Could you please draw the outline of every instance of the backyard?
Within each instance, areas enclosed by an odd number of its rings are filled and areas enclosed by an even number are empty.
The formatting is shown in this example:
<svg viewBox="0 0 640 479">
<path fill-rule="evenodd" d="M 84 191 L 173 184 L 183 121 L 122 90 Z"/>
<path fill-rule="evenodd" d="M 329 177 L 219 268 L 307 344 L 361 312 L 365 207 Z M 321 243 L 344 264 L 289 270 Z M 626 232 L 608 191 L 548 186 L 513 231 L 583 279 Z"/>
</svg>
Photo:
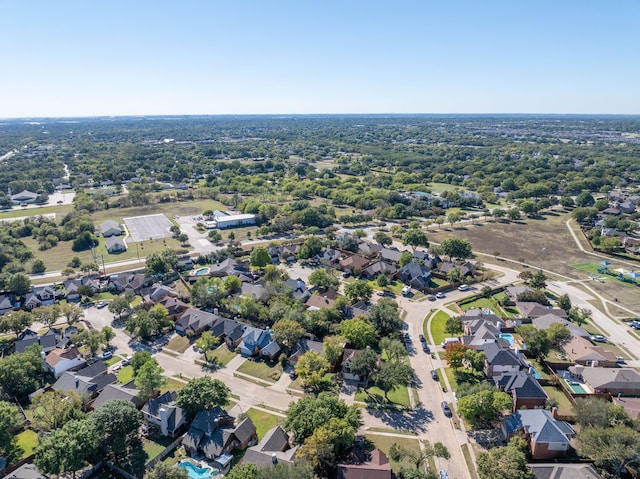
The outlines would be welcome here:
<svg viewBox="0 0 640 479">
<path fill-rule="evenodd" d="M 408 389 L 404 386 L 395 388 L 388 392 L 388 401 L 384 397 L 384 391 L 376 386 L 369 386 L 368 389 L 359 386 L 355 395 L 355 400 L 361 402 L 381 404 L 393 404 L 398 406 L 411 407 Z"/>
<path fill-rule="evenodd" d="M 573 405 L 569 399 L 564 395 L 562 391 L 552 386 L 543 386 L 544 391 L 546 392 L 549 398 L 557 402 L 558 414 L 562 416 L 573 416 Z"/>
<path fill-rule="evenodd" d="M 265 411 L 254 408 L 251 408 L 244 413 L 249 417 L 255 426 L 259 441 L 264 437 L 265 433 L 280 423 L 285 419 Z"/>
<path fill-rule="evenodd" d="M 168 446 L 175 440 L 174 438 L 161 436 L 162 437 L 148 438 L 144 437 L 142 441 L 143 449 L 147 455 L 147 461 L 151 460 L 157 456 Z"/>
</svg>

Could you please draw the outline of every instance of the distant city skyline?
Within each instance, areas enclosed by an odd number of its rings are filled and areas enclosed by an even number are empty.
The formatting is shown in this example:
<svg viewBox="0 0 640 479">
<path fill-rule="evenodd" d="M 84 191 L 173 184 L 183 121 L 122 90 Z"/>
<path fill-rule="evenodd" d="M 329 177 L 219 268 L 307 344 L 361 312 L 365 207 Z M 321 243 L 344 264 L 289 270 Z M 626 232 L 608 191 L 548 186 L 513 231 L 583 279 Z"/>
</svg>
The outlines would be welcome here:
<svg viewBox="0 0 640 479">
<path fill-rule="evenodd" d="M 5 39 L 0 80 L 0 118 L 159 115 L 336 114 L 640 114 L 640 33 L 640 0 L 516 2 L 501 0 L 487 2 L 408 0 L 402 2 L 362 1 L 295 2 L 291 0 L 225 2 L 195 0 L 177 3 L 160 0 L 113 1 L 101 3 L 72 0 L 57 2 L 29 1 L 0 3 L 0 28 Z"/>
</svg>

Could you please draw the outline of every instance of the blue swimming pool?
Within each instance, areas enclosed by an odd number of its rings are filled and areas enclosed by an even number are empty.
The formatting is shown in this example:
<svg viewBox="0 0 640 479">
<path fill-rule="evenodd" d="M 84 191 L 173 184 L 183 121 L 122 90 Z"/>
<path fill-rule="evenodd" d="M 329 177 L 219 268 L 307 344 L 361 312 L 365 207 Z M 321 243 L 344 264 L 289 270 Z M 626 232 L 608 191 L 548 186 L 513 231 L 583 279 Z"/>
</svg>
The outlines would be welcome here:
<svg viewBox="0 0 640 479">
<path fill-rule="evenodd" d="M 211 468 L 198 468 L 191 463 L 187 461 L 180 463 L 178 467 L 181 467 L 187 470 L 188 475 L 190 479 L 209 479 L 214 476 L 215 476 L 219 473 Z"/>
<path fill-rule="evenodd" d="M 200 268 L 195 271 L 195 276 L 201 276 L 208 275 L 210 271 L 208 267 L 203 267 L 205 268 Z"/>
<path fill-rule="evenodd" d="M 530 368 L 532 376 L 536 379 L 541 379 L 542 377 L 539 373 L 535 368 L 532 367 Z"/>
<path fill-rule="evenodd" d="M 514 345 L 514 337 L 512 334 L 508 334 L 505 333 L 501 334 L 500 335 L 500 339 L 501 338 L 507 341 L 510 345 Z"/>
</svg>

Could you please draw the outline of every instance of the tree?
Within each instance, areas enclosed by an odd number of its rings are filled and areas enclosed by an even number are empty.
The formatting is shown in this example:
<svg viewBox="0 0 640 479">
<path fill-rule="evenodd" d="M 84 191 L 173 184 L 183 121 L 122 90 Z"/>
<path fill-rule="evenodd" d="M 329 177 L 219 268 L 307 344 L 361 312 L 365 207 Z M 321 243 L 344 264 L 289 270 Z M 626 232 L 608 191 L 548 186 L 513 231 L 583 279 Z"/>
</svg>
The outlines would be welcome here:
<svg viewBox="0 0 640 479">
<path fill-rule="evenodd" d="M 495 388 L 492 390 L 486 390 L 460 398 L 458 402 L 458 412 L 473 426 L 486 426 L 496 421 L 503 411 L 512 409 L 513 401 L 510 395 Z"/>
<path fill-rule="evenodd" d="M 568 327 L 562 323 L 556 322 L 557 323 L 552 323 L 546 331 L 548 337 L 550 342 L 553 347 L 557 347 L 561 345 L 569 339 L 571 335 L 571 333 Z"/>
<path fill-rule="evenodd" d="M 31 423 L 37 430 L 47 432 L 57 429 L 70 420 L 76 419 L 82 419 L 83 415 L 81 410 L 82 406 L 82 398 L 73 391 L 62 392 L 53 390 L 38 394 L 33 397 L 29 409 L 31 413 Z"/>
<path fill-rule="evenodd" d="M 506 211 L 506 213 L 508 217 L 511 221 L 516 221 L 520 219 L 521 215 L 520 210 L 516 207 L 512 207 Z"/>
<path fill-rule="evenodd" d="M 271 263 L 271 256 L 268 251 L 265 247 L 255 247 L 250 254 L 250 266 L 262 269 L 267 265 Z"/>
<path fill-rule="evenodd" d="M 169 276 L 176 269 L 178 262 L 178 257 L 176 252 L 172 250 L 164 250 L 164 251 L 153 253 L 146 258 L 145 274 L 150 277 L 165 278 Z"/>
<path fill-rule="evenodd" d="M 381 337 L 391 335 L 401 330 L 402 326 L 402 320 L 400 316 L 398 305 L 395 301 L 389 298 L 383 298 L 370 308 L 368 319 Z"/>
<path fill-rule="evenodd" d="M 318 353 L 314 351 L 309 351 L 300 357 L 295 367 L 295 372 L 302 380 L 304 385 L 315 391 L 317 391 L 324 381 L 324 377 L 328 370 L 329 365 L 326 359 Z"/>
<path fill-rule="evenodd" d="M 586 323 L 590 321 L 592 317 L 592 312 L 590 309 L 584 308 L 573 307 L 569 310 L 568 315 L 569 319 L 574 322 L 579 326 L 581 326 Z"/>
<path fill-rule="evenodd" d="M 95 431 L 95 436 L 100 446 L 100 452 L 105 459 L 118 462 L 128 454 L 128 450 L 133 441 L 137 438 L 137 433 L 139 428 L 142 424 L 142 416 L 133 403 L 126 400 L 112 400 L 107 402 L 90 414 L 89 418 L 93 424 Z"/>
<path fill-rule="evenodd" d="M 532 355 L 536 357 L 542 357 L 548 354 L 551 344 L 546 331 L 537 329 L 533 324 L 525 324 L 516 329 L 519 335 L 520 334 Z"/>
<path fill-rule="evenodd" d="M 196 347 L 204 351 L 205 360 L 208 362 L 209 360 L 207 355 L 209 350 L 213 349 L 220 343 L 221 339 L 218 337 L 213 335 L 212 331 L 204 331 L 195 343 Z"/>
<path fill-rule="evenodd" d="M 46 265 L 42 259 L 36 259 L 33 263 L 31 267 L 31 273 L 34 274 L 40 274 L 44 273 L 46 269 Z"/>
<path fill-rule="evenodd" d="M 143 365 L 150 361 L 155 361 L 150 352 L 145 350 L 141 350 L 143 351 L 138 351 L 134 353 L 133 357 L 131 359 L 130 364 L 133 369 L 134 375 L 136 375 Z"/>
<path fill-rule="evenodd" d="M 186 418 L 189 423 L 201 410 L 209 411 L 217 406 L 223 406 L 227 404 L 230 390 L 222 381 L 207 376 L 190 380 L 185 387 L 178 392 L 177 404 L 185 411 Z"/>
<path fill-rule="evenodd" d="M 57 304 L 42 306 L 35 308 L 32 314 L 37 322 L 41 322 L 46 326 L 50 328 L 55 324 L 57 320 L 60 315 L 60 306 Z"/>
<path fill-rule="evenodd" d="M 46 474 L 62 475 L 70 472 L 74 478 L 76 472 L 84 468 L 97 447 L 97 442 L 95 422 L 88 420 L 76 420 L 66 423 L 62 428 L 54 430 L 48 435 L 41 437 L 34 451 L 34 463 L 40 471 Z"/>
<path fill-rule="evenodd" d="M 447 273 L 447 279 L 451 282 L 453 283 L 458 282 L 462 280 L 463 276 L 462 269 L 457 266 L 453 268 Z"/>
<path fill-rule="evenodd" d="M 385 399 L 388 401 L 388 392 L 398 386 L 404 386 L 413 379 L 413 371 L 409 365 L 403 362 L 385 361 L 379 369 L 373 374 L 373 379 L 379 387 L 383 390 Z"/>
<path fill-rule="evenodd" d="M 24 329 L 30 327 L 33 322 L 33 316 L 29 313 L 25 311 L 11 311 L 0 317 L 0 332 L 5 333 L 9 331 L 13 332 L 17 338 Z"/>
<path fill-rule="evenodd" d="M 472 255 L 471 244 L 467 241 L 463 239 L 455 237 L 451 237 L 443 240 L 440 246 L 445 254 L 451 258 L 449 259 L 463 259 L 470 258 Z"/>
<path fill-rule="evenodd" d="M 309 283 L 319 288 L 319 290 L 323 292 L 329 290 L 337 290 L 340 284 L 338 279 L 332 274 L 321 268 L 313 271 L 309 276 Z"/>
<path fill-rule="evenodd" d="M 534 201 L 528 200 L 524 200 L 520 205 L 520 210 L 525 214 L 529 216 L 535 215 L 538 211 L 538 207 Z"/>
<path fill-rule="evenodd" d="M 384 289 L 385 288 L 390 284 L 390 280 L 389 275 L 387 271 L 383 271 L 385 272 L 380 273 L 376 279 L 376 282 L 378 286 Z"/>
<path fill-rule="evenodd" d="M 582 428 L 593 427 L 606 428 L 621 425 L 629 427 L 636 427 L 636 421 L 632 419 L 626 411 L 623 406 L 598 398 L 577 398 L 574 409 L 577 424 Z"/>
<path fill-rule="evenodd" d="M 494 448 L 487 452 L 483 452 L 477 455 L 477 460 L 478 472 L 480 479 L 534 479 L 534 475 L 531 469 L 527 465 L 527 458 L 521 447 L 512 439 L 508 446 Z"/>
<path fill-rule="evenodd" d="M 412 253 L 408 251 L 403 251 L 401 254 L 399 262 L 400 267 L 402 267 L 410 263 L 413 259 L 414 258 Z"/>
<path fill-rule="evenodd" d="M 71 267 L 66 267 L 61 271 L 61 275 L 66 277 L 67 278 L 68 278 L 75 275 L 76 273 L 76 271 Z"/>
<path fill-rule="evenodd" d="M 466 351 L 469 349 L 468 347 L 459 342 L 454 342 L 447 345 L 445 349 L 445 359 L 449 364 L 452 368 L 457 369 L 462 366 Z"/>
<path fill-rule="evenodd" d="M 373 240 L 382 246 L 390 246 L 393 242 L 392 237 L 382 231 L 377 231 L 373 236 Z"/>
<path fill-rule="evenodd" d="M 163 462 L 159 462 L 151 469 L 144 475 L 144 479 L 188 479 L 189 477 L 186 469 L 182 467 L 176 467 L 172 465 L 169 465 Z M 230 477 L 228 474 L 226 477 Z"/>
<path fill-rule="evenodd" d="M 640 433 L 635 429 L 623 426 L 609 427 L 611 428 L 590 427 L 584 428 L 578 435 L 578 441 L 579 443 L 578 452 L 581 456 L 585 456 L 595 461 L 597 465 L 605 466 L 614 472 L 615 476 L 619 478 L 625 470 L 627 465 L 633 462 L 637 461 L 640 448 Z"/>
<path fill-rule="evenodd" d="M 344 338 L 337 336 L 326 336 L 323 341 L 323 347 L 322 352 L 329 365 L 330 370 L 334 368 L 341 356 L 344 349 Z"/>
<path fill-rule="evenodd" d="M 574 207 L 575 203 L 572 197 L 568 196 L 563 196 L 560 200 L 560 205 L 564 208 L 569 209 Z"/>
<path fill-rule="evenodd" d="M 140 390 L 141 394 L 144 398 L 149 398 L 154 396 L 167 382 L 166 378 L 163 375 L 164 369 L 160 367 L 156 360 L 152 359 L 151 361 L 147 361 L 137 372 L 135 379 L 135 385 Z"/>
<path fill-rule="evenodd" d="M 588 191 L 584 191 L 582 192 L 576 196 L 575 200 L 575 204 L 580 207 L 589 207 L 594 205 L 595 204 L 595 200 L 591 193 Z"/>
<path fill-rule="evenodd" d="M 22 353 L 15 353 L 0 359 L 0 385 L 5 393 L 12 396 L 16 396 L 20 399 L 25 399 L 28 395 L 37 390 L 41 383 L 44 372 L 42 357 L 40 356 L 41 350 L 38 345 L 31 345 Z"/>
<path fill-rule="evenodd" d="M 457 335 L 463 333 L 463 323 L 461 317 L 449 317 L 445 323 L 445 333 L 452 335 Z"/>
<path fill-rule="evenodd" d="M 309 464 L 304 462 L 297 462 L 293 463 L 279 463 L 273 466 L 272 465 L 260 467 L 254 479 L 317 479 L 317 477 Z M 232 479 L 229 475 L 225 475 L 225 479 Z M 240 478 L 243 479 L 251 479 L 249 478 Z M 235 470 L 237 466 L 231 470 Z"/>
<path fill-rule="evenodd" d="M 351 374 L 358 376 L 364 379 L 364 387 L 367 388 L 370 379 L 378 366 L 379 359 L 377 354 L 370 348 L 367 348 L 355 354 L 350 363 L 349 368 Z"/>
<path fill-rule="evenodd" d="M 297 442 L 302 442 L 307 438 L 311 436 L 316 429 L 328 423 L 331 418 L 345 419 L 350 426 L 356 430 L 361 425 L 361 418 L 359 409 L 354 405 L 349 406 L 335 394 L 326 392 L 322 392 L 317 397 L 311 396 L 305 396 L 297 401 L 290 404 L 286 414 L 286 418 L 283 426 L 285 430 L 293 432 Z"/>
<path fill-rule="evenodd" d="M 13 433 L 18 427 L 22 425 L 22 417 L 17 406 L 7 401 L 0 401 L 0 454 L 4 455 L 11 450 L 11 446 L 15 437 Z"/>
<path fill-rule="evenodd" d="M 251 463 L 243 463 L 235 466 L 231 469 L 229 473 L 225 475 L 225 479 L 257 479 L 259 471 L 258 465 Z"/>
<path fill-rule="evenodd" d="M 568 294 L 564 294 L 560 296 L 559 296 L 557 300 L 557 304 L 559 308 L 563 309 L 566 313 L 569 313 L 572 307 L 572 304 Z"/>
<path fill-rule="evenodd" d="M 530 286 L 535 289 L 542 289 L 546 288 L 547 284 L 546 282 L 548 278 L 543 271 L 537 270 L 533 275 L 530 281 Z"/>
<path fill-rule="evenodd" d="M 423 231 L 419 229 L 408 229 L 402 239 L 402 243 L 406 246 L 411 246 L 414 252 L 415 252 L 416 247 L 420 246 L 428 249 L 429 244 L 427 235 Z"/>
<path fill-rule="evenodd" d="M 450 224 L 452 226 L 456 223 L 461 221 L 461 214 L 453 211 L 447 214 L 447 220 Z"/>
<path fill-rule="evenodd" d="M 102 337 L 103 344 L 108 348 L 110 347 L 110 341 L 114 339 L 116 335 L 112 328 L 109 326 L 104 326 L 100 331 L 100 333 Z"/>
<path fill-rule="evenodd" d="M 483 371 L 485 365 L 485 361 L 486 357 L 484 352 L 470 349 L 465 352 L 464 361 L 474 370 L 479 372 Z"/>
<path fill-rule="evenodd" d="M 283 318 L 275 323 L 272 328 L 273 339 L 286 348 L 290 350 L 296 345 L 306 332 L 304 328 L 300 324 L 293 320 Z"/>
<path fill-rule="evenodd" d="M 123 313 L 130 307 L 131 300 L 129 296 L 125 294 L 115 298 L 109 303 L 108 308 L 109 311 L 121 318 Z"/>
<path fill-rule="evenodd" d="M 11 276 L 6 287 L 7 290 L 14 293 L 19 296 L 23 296 L 29 292 L 31 287 L 31 282 L 29 278 L 26 274 L 18 272 Z"/>
<path fill-rule="evenodd" d="M 528 290 L 530 291 L 525 291 L 517 295 L 517 301 L 528 302 L 536 302 L 541 304 L 547 306 L 549 305 L 549 301 L 545 294 L 543 290 Z"/>
<path fill-rule="evenodd" d="M 380 340 L 379 345 L 380 349 L 386 354 L 387 360 L 398 361 L 402 358 L 407 356 L 408 354 L 407 350 L 405 346 L 401 341 L 388 337 L 384 337 Z"/>
<path fill-rule="evenodd" d="M 533 273 L 529 270 L 524 270 L 518 274 L 518 277 L 521 279 L 527 284 L 529 283 L 533 276 Z"/>
<path fill-rule="evenodd" d="M 373 290 L 371 286 L 367 281 L 361 280 L 357 280 L 352 282 L 345 285 L 344 290 L 346 296 L 354 303 L 359 301 L 363 301 L 368 302 L 373 294 Z"/>
<path fill-rule="evenodd" d="M 329 472 L 335 467 L 336 459 L 351 446 L 355 440 L 355 429 L 348 421 L 343 418 L 337 418 L 333 417 L 325 424 L 315 430 L 312 435 L 305 440 L 304 445 L 298 450 L 297 457 L 304 460 L 320 474 L 324 477 L 328 477 Z"/>
<path fill-rule="evenodd" d="M 60 314 L 65 317 L 69 326 L 73 325 L 81 319 L 84 315 L 84 312 L 80 307 L 73 303 L 68 303 L 68 302 L 60 305 Z"/>
<path fill-rule="evenodd" d="M 357 349 L 363 349 L 368 345 L 372 345 L 375 343 L 377 334 L 374 326 L 365 318 L 360 317 L 350 320 L 345 320 L 340 323 L 340 328 L 341 336 L 345 338 L 350 345 Z"/>
</svg>

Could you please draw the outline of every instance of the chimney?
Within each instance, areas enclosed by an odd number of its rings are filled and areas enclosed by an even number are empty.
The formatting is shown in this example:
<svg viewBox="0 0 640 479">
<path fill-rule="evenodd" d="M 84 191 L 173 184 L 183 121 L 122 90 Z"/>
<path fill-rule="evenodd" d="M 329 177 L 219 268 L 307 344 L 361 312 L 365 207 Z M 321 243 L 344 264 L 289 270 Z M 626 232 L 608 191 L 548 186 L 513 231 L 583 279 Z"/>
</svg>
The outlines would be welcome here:
<svg viewBox="0 0 640 479">
<path fill-rule="evenodd" d="M 273 465 L 277 465 L 278 463 L 278 461 L 276 453 L 272 453 L 272 463 Z"/>
</svg>

